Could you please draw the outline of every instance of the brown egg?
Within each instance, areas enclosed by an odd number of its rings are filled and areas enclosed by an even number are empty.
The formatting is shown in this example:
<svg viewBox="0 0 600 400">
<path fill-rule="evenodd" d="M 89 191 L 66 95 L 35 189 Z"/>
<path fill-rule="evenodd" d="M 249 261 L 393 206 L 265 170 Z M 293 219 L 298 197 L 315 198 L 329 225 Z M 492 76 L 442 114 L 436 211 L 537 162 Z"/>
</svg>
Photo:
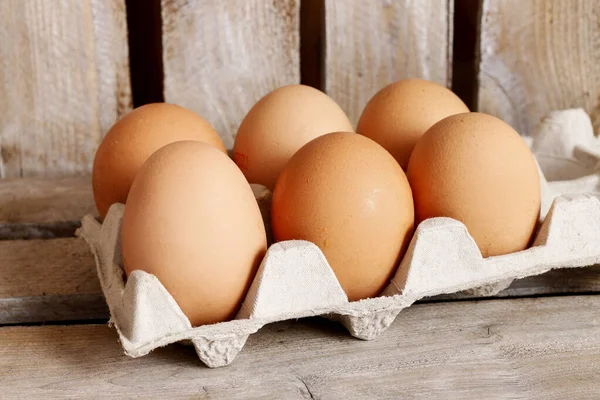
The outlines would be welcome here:
<svg viewBox="0 0 600 400">
<path fill-rule="evenodd" d="M 414 222 L 414 212 L 411 191 L 403 171 L 387 151 L 368 138 L 352 133 L 331 133 L 313 140 L 299 150 L 291 159 L 279 177 L 273 194 L 272 211 L 272 225 L 274 238 L 278 241 L 297 239 L 312 241 L 322 250 L 343 288 L 351 301 L 378 296 L 389 282 L 410 240 Z"/>
<path fill-rule="evenodd" d="M 132 183 L 138 171 L 151 154 L 167 144 L 183 140 L 196 140 L 211 144 L 226 153 L 226 150 L 218 135 L 208 122 L 195 113 L 185 108 L 170 104 L 162 103 L 155 103 L 142 106 L 131 111 L 114 124 L 105 136 L 98 149 L 94 161 L 92 179 L 95 202 L 101 218 L 105 217 L 109 207 L 114 203 L 125 203 Z"/>
<path fill-rule="evenodd" d="M 280 88 L 263 97 L 249 112 L 241 123 L 234 145 L 234 160 L 244 173 L 250 183 L 260 184 L 272 189 L 280 172 L 291 157 L 298 149 L 311 140 L 327 133 L 338 131 L 352 131 L 353 127 L 344 112 L 332 99 L 322 92 L 308 86 L 300 85 L 288 85 Z"/>
<path fill-rule="evenodd" d="M 182 141 L 165 146 L 153 154 L 142 167 L 134 181 L 125 207 L 122 224 L 122 253 L 126 274 L 136 270 L 142 270 L 155 275 L 173 297 L 194 326 L 227 320 L 234 317 L 240 306 L 266 250 L 266 234 L 260 211 L 252 190 L 241 172 L 228 156 L 213 146 L 195 141 Z"/>
<path fill-rule="evenodd" d="M 430 81 L 419 79 L 408 79 L 395 82 L 381 89 L 367 104 L 359 120 L 357 127 L 357 132 L 372 139 L 381 145 L 393 155 L 404 170 L 407 166 L 409 158 L 414 146 L 427 129 L 444 118 L 455 114 L 469 112 L 467 107 L 458 96 L 445 87 Z"/>
<path fill-rule="evenodd" d="M 540 210 L 541 197 L 538 170 L 533 156 L 523 139 L 507 124 L 494 116 L 478 113 L 467 113 L 449 117 L 439 122 L 429 129 L 415 147 L 409 163 L 407 175 L 413 191 L 417 223 L 429 218 L 442 216 L 453 218 L 464 223 L 480 249 L 484 257 L 510 253 L 526 249 L 534 231 Z"/>
</svg>

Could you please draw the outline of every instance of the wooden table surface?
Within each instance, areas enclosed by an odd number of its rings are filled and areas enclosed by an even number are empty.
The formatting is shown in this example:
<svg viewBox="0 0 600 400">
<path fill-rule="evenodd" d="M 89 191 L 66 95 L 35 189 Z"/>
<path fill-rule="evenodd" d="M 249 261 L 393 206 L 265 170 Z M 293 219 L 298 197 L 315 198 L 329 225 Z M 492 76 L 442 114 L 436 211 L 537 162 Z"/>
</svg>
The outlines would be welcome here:
<svg viewBox="0 0 600 400">
<path fill-rule="evenodd" d="M 54 184 L 35 180 L 0 185 L 0 190 L 0 255 L 0 398 L 205 398 L 312 398 L 316 399 L 369 398 L 479 399 L 496 398 L 523 399 L 598 399 L 600 394 L 600 266 L 558 271 L 517 281 L 493 298 L 475 299 L 460 294 L 421 302 L 401 312 L 389 330 L 376 340 L 367 342 L 352 338 L 340 324 L 319 318 L 269 324 L 251 337 L 231 366 L 215 369 L 204 367 L 190 346 L 172 345 L 135 360 L 124 355 L 114 330 L 106 325 L 108 314 L 98 283 L 93 258 L 83 240 L 71 236 L 79 218 L 94 209 L 87 179 L 73 179 Z M 78 195 L 64 198 L 67 191 Z M 51 210 L 40 205 L 54 204 Z"/>
<path fill-rule="evenodd" d="M 573 296 L 499 300 L 445 302 L 416 305 L 402 312 L 389 330 L 375 341 L 361 341 L 350 337 L 341 325 L 319 318 L 271 324 L 254 335 L 231 366 L 210 370 L 200 362 L 191 346 L 172 345 L 138 359 L 131 359 L 123 355 L 114 330 L 103 325 L 0 327 L 0 379 L 3 395 L 9 398 L 41 398 L 101 396 L 111 398 L 149 398 L 157 396 L 172 398 L 282 398 L 291 399 L 450 398 L 473 399 L 495 398 L 530 399 L 598 398 L 600 387 L 598 367 L 600 363 L 600 296 Z"/>
</svg>

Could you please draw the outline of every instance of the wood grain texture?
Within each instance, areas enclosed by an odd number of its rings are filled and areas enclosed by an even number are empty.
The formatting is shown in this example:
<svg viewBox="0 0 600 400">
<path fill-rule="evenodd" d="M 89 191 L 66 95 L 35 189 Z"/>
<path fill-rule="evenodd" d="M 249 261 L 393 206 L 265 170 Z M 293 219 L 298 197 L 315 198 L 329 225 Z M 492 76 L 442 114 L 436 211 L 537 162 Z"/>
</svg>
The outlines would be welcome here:
<svg viewBox="0 0 600 400">
<path fill-rule="evenodd" d="M 209 121 L 218 132 L 228 148 L 232 148 L 235 135 L 243 117 L 260 98 L 277 87 L 300 82 L 299 61 L 299 0 L 266 1 L 262 0 L 162 0 L 164 74 L 165 78 L 165 101 L 187 107 L 197 112 Z"/>
<path fill-rule="evenodd" d="M 91 181 L 90 177 L 71 177 L 73 178 L 50 179 L 39 178 L 11 179 L 0 181 L 0 223 L 50 222 L 81 219 L 84 215 L 89 214 L 97 215 L 93 198 Z"/>
<path fill-rule="evenodd" d="M 529 135 L 536 128 L 541 118 L 553 110 L 582 106 L 591 115 L 596 130 L 600 127 L 600 31 L 600 9 L 596 0 L 483 0 L 480 49 L 481 58 L 479 68 L 479 110 L 502 118 L 522 134 Z"/>
<path fill-rule="evenodd" d="M 448 87 L 451 82 L 453 0 L 447 0 L 378 0 L 374 1 L 350 0 L 341 1 L 333 0 L 325 0 L 326 57 L 325 64 L 325 90 L 345 110 L 353 124 L 356 124 L 368 100 L 381 88 L 398 79 L 413 77 L 418 77 L 434 81 Z"/>
<path fill-rule="evenodd" d="M 0 324 L 69 320 L 107 318 L 108 310 L 101 292 L 93 257 L 87 245 L 82 239 L 70 238 L 48 240 L 0 241 Z"/>
<path fill-rule="evenodd" d="M 73 236 L 75 230 L 80 224 L 80 220 L 86 214 L 97 215 L 91 187 L 91 179 L 87 177 L 73 177 L 71 178 L 52 179 L 38 178 L 24 178 L 8 179 L 0 181 L 0 239 L 14 239 L 47 238 Z"/>
<path fill-rule="evenodd" d="M 250 337 L 245 348 L 231 366 L 210 370 L 201 364 L 191 347 L 176 345 L 160 349 L 138 360 L 123 356 L 114 331 L 104 326 L 92 325 L 0 328 L 0 392 L 9 398 L 26 398 L 87 397 L 102 394 L 103 398 L 217 398 L 354 399 L 389 398 L 433 399 L 486 399 L 490 398 L 517 399 L 595 399 L 600 389 L 597 369 L 600 362 L 600 321 L 597 317 L 600 296 L 576 296 L 559 298 L 504 300 L 418 305 L 402 313 L 386 334 L 376 340 L 368 342 L 353 339 L 337 324 L 322 319 L 313 319 L 271 324 Z"/>
<path fill-rule="evenodd" d="M 3 274 L 0 289 L 0 297 L 27 297 L 43 295 L 61 295 L 79 293 L 99 293 L 100 287 L 96 276 L 93 257 L 87 245 L 83 239 L 75 238 L 61 238 L 63 239 L 43 240 L 6 241 L 0 242 L 0 257 Z M 5 273 L 10 269 L 14 269 L 14 273 Z"/>
<path fill-rule="evenodd" d="M 67 0 L 50 2 L 43 0 L 2 0 L 0 4 L 0 58 L 3 62 L 0 71 L 0 177 L 43 176 L 64 176 L 90 172 L 96 148 L 104 133 L 121 114 L 130 108 L 131 101 L 124 0 Z"/>
</svg>

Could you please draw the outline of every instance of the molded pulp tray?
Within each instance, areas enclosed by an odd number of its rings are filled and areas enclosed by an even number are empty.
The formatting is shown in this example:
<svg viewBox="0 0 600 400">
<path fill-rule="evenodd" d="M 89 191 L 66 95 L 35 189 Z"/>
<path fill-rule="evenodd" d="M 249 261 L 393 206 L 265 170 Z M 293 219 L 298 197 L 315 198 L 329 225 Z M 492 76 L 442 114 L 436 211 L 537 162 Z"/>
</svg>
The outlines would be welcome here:
<svg viewBox="0 0 600 400">
<path fill-rule="evenodd" d="M 84 218 L 78 234 L 86 240 L 95 256 L 99 278 L 111 315 L 111 322 L 116 328 L 126 354 L 133 357 L 143 356 L 158 347 L 181 341 L 191 341 L 202 361 L 211 368 L 230 364 L 244 345 L 247 337 L 269 322 L 320 315 L 339 320 L 354 337 L 369 340 L 375 338 L 389 326 L 399 312 L 421 298 L 472 289 L 484 294 L 493 294 L 505 288 L 515 279 L 543 273 L 551 269 L 587 266 L 600 263 L 600 197 L 596 194 L 599 184 L 598 159 L 587 175 L 572 180 L 547 183 L 542 175 L 543 201 L 540 226 L 531 248 L 517 253 L 483 259 L 479 250 L 463 224 L 453 219 L 441 218 L 426 220 L 418 226 L 407 251 L 393 279 L 380 297 L 350 303 L 320 249 L 314 244 L 304 241 L 287 241 L 271 245 L 235 320 L 193 328 L 172 297 L 155 276 L 138 270 L 133 272 L 126 281 L 121 265 L 120 244 L 120 227 L 124 205 L 113 204 L 102 226 L 91 215 Z M 568 127 L 592 130 L 587 115 L 582 110 L 569 110 L 550 114 L 532 143 L 532 151 L 546 143 L 559 141 L 567 154 L 535 156 L 544 171 L 541 159 L 569 160 L 576 148 L 582 155 L 580 143 L 565 147 L 563 138 L 574 136 Z M 600 152 L 584 151 L 587 163 Z"/>
</svg>

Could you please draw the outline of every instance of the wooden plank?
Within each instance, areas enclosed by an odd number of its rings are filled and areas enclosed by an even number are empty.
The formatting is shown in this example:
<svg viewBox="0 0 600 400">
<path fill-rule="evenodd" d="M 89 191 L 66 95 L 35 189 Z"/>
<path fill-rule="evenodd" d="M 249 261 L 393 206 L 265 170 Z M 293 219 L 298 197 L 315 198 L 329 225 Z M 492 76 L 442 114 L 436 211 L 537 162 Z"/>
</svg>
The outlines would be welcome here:
<svg viewBox="0 0 600 400">
<path fill-rule="evenodd" d="M 69 238 L 48 240 L 0 241 L 0 324 L 6 324 L 51 321 L 108 318 L 108 310 L 101 292 L 93 256 L 83 239 Z"/>
<path fill-rule="evenodd" d="M 220 134 L 226 146 L 232 148 L 235 135 L 242 119 L 256 101 L 275 88 L 288 84 L 299 83 L 299 0 L 265 1 L 261 0 L 162 0 L 163 36 L 163 52 L 165 83 L 165 100 L 194 110 L 208 120 Z"/>
<path fill-rule="evenodd" d="M 335 0 L 325 0 L 326 57 L 325 62 L 325 90 L 347 113 L 351 121 L 355 124 L 368 100 L 380 89 L 395 80 L 411 77 L 418 77 L 434 81 L 447 86 L 451 84 L 453 0 L 424 0 L 420 1 L 402 0 L 391 1 L 387 0 L 368 1 L 354 0 L 339 1 Z"/>
<path fill-rule="evenodd" d="M 6 324 L 69 320 L 100 319 L 108 319 L 108 311 L 98 281 L 93 257 L 86 243 L 80 238 L 63 238 L 48 240 L 28 240 L 0 241 L 0 324 Z M 600 292 L 600 266 L 594 267 L 552 271 L 546 274 L 516 281 L 508 288 L 494 297 L 513 297 Z M 436 300 L 473 299 L 473 295 L 456 294 L 432 298 Z"/>
<path fill-rule="evenodd" d="M 595 129 L 600 127 L 600 24 L 600 9 L 596 0 L 577 0 L 573 1 L 553 0 L 483 0 L 483 12 L 481 22 L 479 81 L 479 110 L 498 116 L 506 121 L 522 134 L 531 134 L 545 114 L 553 110 L 575 107 L 581 107 L 591 114 Z"/>
<path fill-rule="evenodd" d="M 0 177 L 41 176 L 63 176 L 90 172 L 96 147 L 104 133 L 117 118 L 130 107 L 131 99 L 130 93 L 124 0 L 69 0 L 54 2 L 42 0 L 5 0 L 0 2 L 0 59 L 5 61 L 0 69 Z"/>
<path fill-rule="evenodd" d="M 202 366 L 190 346 L 168 346 L 139 359 L 130 359 L 123 355 L 113 330 L 99 325 L 24 327 L 0 328 L 0 393 L 9 398 L 92 397 L 102 393 L 103 398 L 151 398 L 162 396 L 173 398 L 284 398 L 288 399 L 401 398 L 446 399 L 518 398 L 523 399 L 596 398 L 600 388 L 597 369 L 600 362 L 600 320 L 596 317 L 600 304 L 600 296 L 576 296 L 557 298 L 505 300 L 418 305 L 401 313 L 398 319 L 381 338 L 368 342 L 353 339 L 337 324 L 321 319 L 302 320 L 268 325 L 250 338 L 245 347 L 231 366 L 211 370 Z"/>
<path fill-rule="evenodd" d="M 96 276 L 93 257 L 85 241 L 79 238 L 64 238 L 49 240 L 34 240 L 4 241 L 0 242 L 0 258 L 3 271 L 9 268 L 14 269 L 14 273 L 3 273 L 0 289 L 0 297 L 27 297 L 43 295 L 57 295 L 91 293 L 99 293 L 100 287 Z"/>
<path fill-rule="evenodd" d="M 91 180 L 88 176 L 56 179 L 30 178 L 7 179 L 0 182 L 0 239 L 52 238 L 56 237 L 73 236 L 74 232 L 83 216 L 88 214 L 97 215 L 91 187 Z"/>
</svg>

